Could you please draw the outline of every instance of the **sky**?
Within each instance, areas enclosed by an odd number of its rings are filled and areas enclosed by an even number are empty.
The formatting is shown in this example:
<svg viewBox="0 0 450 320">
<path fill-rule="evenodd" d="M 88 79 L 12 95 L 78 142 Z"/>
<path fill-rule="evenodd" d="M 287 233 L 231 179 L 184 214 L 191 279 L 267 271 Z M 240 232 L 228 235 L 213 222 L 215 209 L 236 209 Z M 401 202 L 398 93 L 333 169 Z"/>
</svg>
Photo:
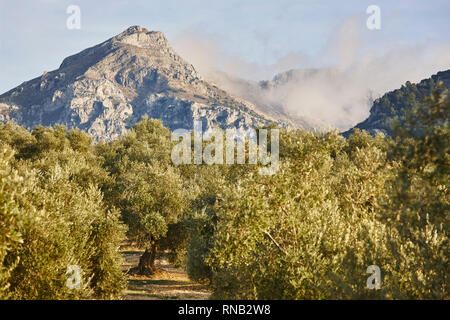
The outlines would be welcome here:
<svg viewBox="0 0 450 320">
<path fill-rule="evenodd" d="M 254 80 L 270 79 L 275 74 L 292 68 L 335 67 L 358 74 L 356 81 L 364 80 L 371 89 L 380 92 L 393 89 L 408 80 L 414 82 L 431 75 L 439 70 L 450 69 L 450 0 L 369 0 L 326 1 L 322 0 L 161 0 L 112 0 L 108 1 L 96 0 L 0 0 L 0 94 L 47 71 L 57 69 L 64 58 L 106 40 L 133 25 L 139 25 L 150 30 L 163 31 L 175 50 L 202 72 L 220 69 L 236 76 Z M 369 30 L 365 24 L 370 15 L 365 12 L 369 5 L 377 5 L 380 9 L 381 29 Z M 70 15 L 66 11 L 71 4 L 79 6 L 81 14 L 80 29 L 68 29 L 66 23 Z"/>
</svg>

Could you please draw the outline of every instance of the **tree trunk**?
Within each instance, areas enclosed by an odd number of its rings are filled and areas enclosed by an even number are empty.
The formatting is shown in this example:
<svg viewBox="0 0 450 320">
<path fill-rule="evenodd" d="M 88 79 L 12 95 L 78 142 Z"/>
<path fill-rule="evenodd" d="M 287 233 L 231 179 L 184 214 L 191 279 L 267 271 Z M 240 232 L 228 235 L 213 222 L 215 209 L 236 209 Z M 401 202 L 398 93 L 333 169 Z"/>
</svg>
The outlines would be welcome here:
<svg viewBox="0 0 450 320">
<path fill-rule="evenodd" d="M 157 251 L 157 247 L 156 245 L 152 245 L 150 249 L 146 249 L 144 253 L 140 258 L 138 268 L 138 274 L 143 275 L 152 275 L 156 270 L 155 262 L 156 258 Z"/>
</svg>

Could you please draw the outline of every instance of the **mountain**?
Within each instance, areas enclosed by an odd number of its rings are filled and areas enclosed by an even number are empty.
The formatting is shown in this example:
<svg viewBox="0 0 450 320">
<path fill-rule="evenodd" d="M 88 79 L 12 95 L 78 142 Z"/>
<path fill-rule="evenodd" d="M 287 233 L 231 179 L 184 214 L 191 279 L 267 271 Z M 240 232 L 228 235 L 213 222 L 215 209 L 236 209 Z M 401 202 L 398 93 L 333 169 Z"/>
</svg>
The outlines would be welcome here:
<svg viewBox="0 0 450 320">
<path fill-rule="evenodd" d="M 150 31 L 138 26 L 133 26 L 111 39 L 66 58 L 57 70 L 46 72 L 41 76 L 26 82 L 0 96 L 0 122 L 12 121 L 29 128 L 41 125 L 63 124 L 70 128 L 77 127 L 86 131 L 97 141 L 102 140 L 109 141 L 121 135 L 144 115 L 162 120 L 164 124 L 173 130 L 179 128 L 192 129 L 194 120 L 202 120 L 204 129 L 214 126 L 250 128 L 268 124 L 275 119 L 257 110 L 253 104 L 234 96 L 201 78 L 193 66 L 185 61 L 172 49 L 162 32 Z M 282 125 L 286 125 L 281 121 L 277 121 Z"/>
<path fill-rule="evenodd" d="M 445 87 L 450 88 L 450 69 L 445 71 L 439 72 L 427 79 L 425 79 L 416 84 L 409 83 L 409 81 L 399 89 L 387 93 L 375 100 L 371 108 L 369 117 L 365 120 L 341 135 L 348 136 L 352 133 L 354 128 L 368 131 L 371 135 L 375 135 L 381 132 L 388 136 L 392 136 L 392 131 L 390 126 L 390 122 L 393 118 L 397 117 L 401 119 L 407 111 L 414 107 L 416 104 L 421 102 L 424 96 L 428 96 L 436 89 L 439 82 L 441 81 Z"/>
</svg>

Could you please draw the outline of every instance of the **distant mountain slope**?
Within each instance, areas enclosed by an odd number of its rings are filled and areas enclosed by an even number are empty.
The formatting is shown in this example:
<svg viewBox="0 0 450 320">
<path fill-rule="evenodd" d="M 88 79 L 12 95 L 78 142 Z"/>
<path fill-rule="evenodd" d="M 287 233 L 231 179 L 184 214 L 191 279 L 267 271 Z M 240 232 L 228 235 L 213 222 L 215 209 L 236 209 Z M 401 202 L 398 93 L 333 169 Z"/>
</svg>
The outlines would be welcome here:
<svg viewBox="0 0 450 320">
<path fill-rule="evenodd" d="M 0 122 L 12 121 L 30 128 L 39 125 L 63 124 L 69 127 L 78 127 L 88 132 L 96 141 L 101 140 L 109 141 L 121 135 L 144 115 L 162 120 L 165 125 L 172 129 L 182 128 L 192 129 L 194 120 L 201 120 L 205 128 L 213 126 L 225 127 L 254 127 L 270 123 L 272 118 L 258 111 L 251 103 L 235 97 L 202 79 L 193 66 L 182 59 L 170 46 L 163 33 L 155 31 L 149 31 L 137 25 L 106 41 L 63 60 L 59 69 L 46 73 L 39 77 L 24 83 L 0 96 Z"/>
<path fill-rule="evenodd" d="M 308 129 L 323 130 L 328 131 L 331 127 L 340 130 L 346 130 L 369 115 L 369 110 L 377 93 L 375 93 L 350 72 L 340 70 L 336 68 L 303 68 L 301 69 L 293 69 L 276 74 L 272 79 L 257 82 L 238 78 L 219 71 L 207 74 L 208 79 L 233 94 L 239 96 L 255 105 L 258 110 L 276 119 L 282 120 L 294 127 Z"/>
<path fill-rule="evenodd" d="M 327 129 L 329 125 L 319 119 L 296 114 L 295 112 L 289 111 L 285 104 L 286 96 L 290 90 L 294 90 L 300 83 L 307 83 L 318 72 L 325 72 L 324 70 L 310 69 L 296 69 L 277 74 L 271 80 L 255 81 L 244 79 L 219 71 L 209 74 L 209 79 L 232 94 L 248 101 L 254 105 L 258 111 L 273 118 L 284 122 L 295 128 L 312 129 Z"/>
<path fill-rule="evenodd" d="M 427 96 L 436 88 L 439 81 L 442 81 L 447 88 L 450 88 L 450 70 L 446 70 L 438 73 L 430 78 L 422 80 L 419 84 L 412 84 L 409 81 L 399 89 L 387 93 L 375 101 L 370 111 L 370 116 L 364 121 L 353 127 L 363 130 L 367 130 L 370 134 L 375 135 L 380 132 L 390 136 L 392 133 L 389 122 L 395 117 L 399 117 L 400 118 L 405 115 L 405 112 L 413 107 L 416 103 L 420 102 L 423 96 Z M 353 128 L 341 134 L 345 136 L 349 135 L 353 132 Z"/>
</svg>

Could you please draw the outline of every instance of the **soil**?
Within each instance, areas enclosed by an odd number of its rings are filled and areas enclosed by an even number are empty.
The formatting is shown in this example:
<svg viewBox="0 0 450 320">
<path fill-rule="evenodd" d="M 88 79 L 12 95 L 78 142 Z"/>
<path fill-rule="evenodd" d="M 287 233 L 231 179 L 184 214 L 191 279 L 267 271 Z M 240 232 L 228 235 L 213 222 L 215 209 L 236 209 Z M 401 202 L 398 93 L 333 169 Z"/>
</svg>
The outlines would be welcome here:
<svg viewBox="0 0 450 320">
<path fill-rule="evenodd" d="M 140 256 L 145 252 L 136 248 L 129 244 L 124 244 L 121 248 L 123 259 L 122 269 L 126 274 L 128 285 L 124 293 L 123 299 L 130 300 L 165 300 L 172 299 L 176 300 L 180 299 L 187 300 L 205 300 L 209 298 L 212 292 L 209 287 L 191 280 L 184 269 L 173 266 L 164 258 L 164 254 L 157 258 L 156 263 L 157 270 L 152 276 L 143 276 L 131 274 L 129 271 L 138 265 Z"/>
</svg>

